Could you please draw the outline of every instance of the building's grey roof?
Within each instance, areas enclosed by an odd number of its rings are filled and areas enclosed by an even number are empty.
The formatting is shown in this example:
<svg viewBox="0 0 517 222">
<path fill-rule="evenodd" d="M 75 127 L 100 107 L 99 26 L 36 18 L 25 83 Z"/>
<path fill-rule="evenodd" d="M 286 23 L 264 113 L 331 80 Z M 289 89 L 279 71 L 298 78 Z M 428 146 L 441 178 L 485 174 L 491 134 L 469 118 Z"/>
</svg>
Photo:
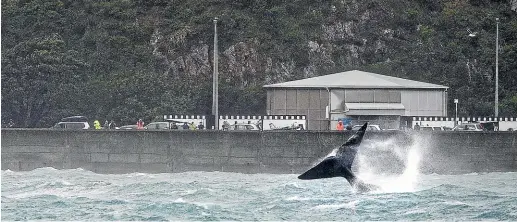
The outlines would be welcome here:
<svg viewBox="0 0 517 222">
<path fill-rule="evenodd" d="M 266 88 L 346 88 L 360 88 L 364 89 L 366 88 L 371 89 L 388 88 L 409 89 L 407 88 L 416 89 L 444 89 L 449 88 L 446 86 L 421 82 L 383 75 L 367 72 L 356 70 L 322 76 L 287 82 L 267 85 L 263 86 Z"/>
</svg>

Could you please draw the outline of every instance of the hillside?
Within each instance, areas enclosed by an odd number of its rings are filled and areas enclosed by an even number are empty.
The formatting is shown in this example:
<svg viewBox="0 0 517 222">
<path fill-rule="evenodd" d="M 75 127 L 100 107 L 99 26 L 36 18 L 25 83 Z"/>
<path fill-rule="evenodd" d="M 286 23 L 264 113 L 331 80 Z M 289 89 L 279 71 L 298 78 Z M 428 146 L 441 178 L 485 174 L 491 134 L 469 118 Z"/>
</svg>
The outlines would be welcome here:
<svg viewBox="0 0 517 222">
<path fill-rule="evenodd" d="M 517 116 L 517 13 L 511 9 L 511 1 L 459 0 L 341 1 L 210 0 L 204 1 L 180 0 L 122 0 L 104 1 L 82 0 L 4 0 L 2 6 L 2 124 L 13 120 L 18 127 L 34 127 L 49 126 L 57 120 L 68 115 L 85 115 L 91 118 L 114 119 L 124 124 L 143 118 L 148 121 L 163 114 L 211 114 L 212 96 L 213 18 L 218 16 L 220 96 L 220 114 L 263 114 L 265 109 L 265 92 L 262 85 L 356 69 L 449 86 L 449 107 L 454 107 L 453 98 L 459 98 L 459 116 L 493 116 L 495 64 L 496 17 L 500 18 L 499 29 L 499 42 L 500 116 Z"/>
</svg>

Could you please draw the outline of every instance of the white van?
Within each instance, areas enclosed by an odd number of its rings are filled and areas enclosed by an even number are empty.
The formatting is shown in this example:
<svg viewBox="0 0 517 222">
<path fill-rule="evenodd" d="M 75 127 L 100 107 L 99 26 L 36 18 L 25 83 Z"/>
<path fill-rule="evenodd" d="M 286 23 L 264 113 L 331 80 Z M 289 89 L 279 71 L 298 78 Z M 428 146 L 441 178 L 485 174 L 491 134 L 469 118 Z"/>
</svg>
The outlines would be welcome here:
<svg viewBox="0 0 517 222">
<path fill-rule="evenodd" d="M 59 122 L 54 125 L 53 128 L 64 129 L 89 129 L 90 126 L 89 126 L 88 122 Z"/>
<path fill-rule="evenodd" d="M 63 129 L 89 129 L 90 127 L 89 123 L 87 118 L 83 116 L 73 116 L 69 117 L 63 118 L 62 117 L 61 122 L 56 123 L 52 128 Z"/>
</svg>

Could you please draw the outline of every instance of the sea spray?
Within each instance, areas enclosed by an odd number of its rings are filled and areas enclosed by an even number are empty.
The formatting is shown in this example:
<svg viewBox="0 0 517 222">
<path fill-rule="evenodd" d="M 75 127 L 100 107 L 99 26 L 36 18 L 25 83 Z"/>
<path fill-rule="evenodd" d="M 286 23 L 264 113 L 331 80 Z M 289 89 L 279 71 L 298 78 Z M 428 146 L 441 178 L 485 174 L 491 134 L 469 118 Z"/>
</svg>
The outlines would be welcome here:
<svg viewBox="0 0 517 222">
<path fill-rule="evenodd" d="M 415 187 L 420 173 L 420 163 L 422 152 L 427 144 L 427 142 L 417 134 L 410 134 L 406 136 L 411 137 L 410 144 L 402 143 L 394 138 L 390 138 L 386 140 L 374 139 L 365 140 L 358 149 L 358 153 L 355 159 L 352 169 L 360 179 L 368 183 L 374 184 L 382 188 L 379 192 L 411 192 L 415 191 Z M 320 158 L 313 163 L 314 166 L 330 156 L 335 156 L 340 147 L 336 147 L 324 157 Z"/>
<path fill-rule="evenodd" d="M 381 188 L 381 192 L 414 192 L 420 173 L 420 163 L 422 151 L 427 143 L 422 142 L 422 138 L 419 138 L 417 134 L 412 134 L 409 146 L 397 143 L 396 139 L 364 141 L 363 145 L 360 149 L 357 158 L 356 169 L 358 173 L 358 177 L 370 183 L 377 185 Z M 399 167 L 402 171 L 397 172 Z M 397 166 L 402 163 L 404 166 Z"/>
</svg>

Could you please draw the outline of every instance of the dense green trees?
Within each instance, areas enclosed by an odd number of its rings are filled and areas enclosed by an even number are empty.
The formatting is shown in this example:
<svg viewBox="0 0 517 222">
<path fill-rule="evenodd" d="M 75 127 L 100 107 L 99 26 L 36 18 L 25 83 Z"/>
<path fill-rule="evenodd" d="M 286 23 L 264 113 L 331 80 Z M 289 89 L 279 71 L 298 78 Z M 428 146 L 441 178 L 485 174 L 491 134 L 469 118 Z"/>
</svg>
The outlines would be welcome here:
<svg viewBox="0 0 517 222">
<path fill-rule="evenodd" d="M 500 17 L 500 116 L 517 116 L 517 14 L 510 10 L 509 1 L 471 0 L 431 1 L 427 0 L 382 2 L 370 0 L 358 2 L 330 1 L 211 0 L 207 1 L 177 0 L 4 0 L 2 6 L 2 123 L 13 120 L 18 127 L 46 127 L 63 117 L 71 115 L 82 115 L 103 120 L 114 119 L 122 124 L 132 123 L 141 117 L 147 121 L 164 114 L 210 114 L 212 98 L 212 65 L 213 17 L 219 17 L 220 80 L 220 114 L 263 114 L 265 109 L 265 93 L 261 85 L 279 81 L 287 81 L 353 69 L 357 69 L 450 86 L 448 107 L 453 107 L 453 98 L 460 99 L 460 115 L 493 116 L 495 57 L 495 18 Z M 468 30 L 477 34 L 470 38 Z"/>
<path fill-rule="evenodd" d="M 2 122 L 12 119 L 18 126 L 44 126 L 52 123 L 55 119 L 72 112 L 82 112 L 81 102 L 75 99 L 81 97 L 81 87 L 85 85 L 87 79 L 86 72 L 87 66 L 79 52 L 72 48 L 67 46 L 68 39 L 64 38 L 65 31 L 63 25 L 68 23 L 63 15 L 65 11 L 62 3 L 58 1 L 36 1 L 30 2 L 4 1 L 2 5 L 2 29 L 3 33 L 2 44 Z"/>
</svg>

